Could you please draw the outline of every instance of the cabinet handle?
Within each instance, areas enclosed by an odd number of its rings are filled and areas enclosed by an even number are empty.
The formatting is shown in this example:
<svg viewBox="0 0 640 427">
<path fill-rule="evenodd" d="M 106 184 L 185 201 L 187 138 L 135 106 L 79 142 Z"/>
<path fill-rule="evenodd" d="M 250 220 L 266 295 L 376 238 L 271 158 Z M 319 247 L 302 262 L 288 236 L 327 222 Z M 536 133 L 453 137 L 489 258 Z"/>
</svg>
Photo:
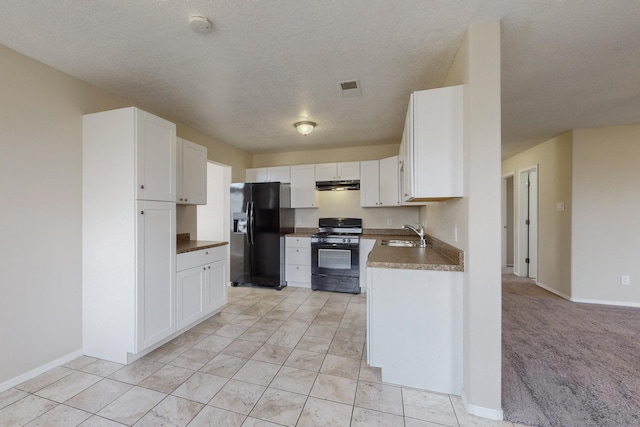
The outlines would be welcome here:
<svg viewBox="0 0 640 427">
<path fill-rule="evenodd" d="M 186 197 L 184 200 L 185 202 L 189 200 L 187 199 Z"/>
<path fill-rule="evenodd" d="M 203 270 L 206 270 L 206 268 L 207 267 L 203 266 Z"/>
<path fill-rule="evenodd" d="M 144 189 L 144 185 L 140 185 L 140 188 L 143 189 Z"/>
<path fill-rule="evenodd" d="M 204 253 L 206 254 L 204 255 L 208 255 L 208 251 Z"/>
<path fill-rule="evenodd" d="M 139 212 L 142 214 L 140 215 L 144 215 L 144 211 Z"/>
<path fill-rule="evenodd" d="M 183 201 L 183 198 L 178 199 L 181 201 Z"/>
<path fill-rule="evenodd" d="M 207 269 L 210 269 L 210 266 L 208 266 Z"/>
</svg>

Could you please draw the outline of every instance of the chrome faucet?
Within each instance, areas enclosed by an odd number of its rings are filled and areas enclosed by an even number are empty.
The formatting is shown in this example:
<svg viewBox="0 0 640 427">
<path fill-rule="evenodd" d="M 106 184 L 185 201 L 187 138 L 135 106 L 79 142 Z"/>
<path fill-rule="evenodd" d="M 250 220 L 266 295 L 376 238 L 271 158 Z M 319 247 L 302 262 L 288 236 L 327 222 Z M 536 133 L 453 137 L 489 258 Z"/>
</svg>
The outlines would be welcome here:
<svg viewBox="0 0 640 427">
<path fill-rule="evenodd" d="M 419 223 L 417 223 L 418 227 L 418 228 L 408 224 L 403 225 L 401 228 L 403 229 L 407 229 L 411 230 L 417 234 L 420 238 L 420 240 L 419 247 L 424 248 L 427 246 L 426 244 L 424 227 Z"/>
</svg>

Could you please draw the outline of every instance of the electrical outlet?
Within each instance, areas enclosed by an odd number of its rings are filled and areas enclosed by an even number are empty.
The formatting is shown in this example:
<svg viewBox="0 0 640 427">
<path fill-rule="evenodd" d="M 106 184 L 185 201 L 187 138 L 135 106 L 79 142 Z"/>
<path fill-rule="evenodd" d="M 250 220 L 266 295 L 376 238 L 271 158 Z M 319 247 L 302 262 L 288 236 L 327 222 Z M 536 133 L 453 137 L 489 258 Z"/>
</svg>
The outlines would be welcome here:
<svg viewBox="0 0 640 427">
<path fill-rule="evenodd" d="M 392 219 L 390 218 L 388 218 L 387 221 L 387 225 L 392 225 L 393 223 Z"/>
<path fill-rule="evenodd" d="M 621 285 L 630 285 L 630 276 L 628 275 L 622 275 L 621 278 Z"/>
</svg>

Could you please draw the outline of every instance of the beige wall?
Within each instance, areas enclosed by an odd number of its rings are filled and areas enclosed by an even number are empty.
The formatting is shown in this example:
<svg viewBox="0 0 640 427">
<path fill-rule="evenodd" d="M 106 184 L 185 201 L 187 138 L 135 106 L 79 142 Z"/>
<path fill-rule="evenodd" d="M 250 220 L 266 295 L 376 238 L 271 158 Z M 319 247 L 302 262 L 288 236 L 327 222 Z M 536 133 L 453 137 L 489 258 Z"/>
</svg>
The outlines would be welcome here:
<svg viewBox="0 0 640 427">
<path fill-rule="evenodd" d="M 567 132 L 525 151 L 502 162 L 502 176 L 514 172 L 515 206 L 519 206 L 519 171 L 538 164 L 538 272 L 537 283 L 567 298 L 571 297 L 571 249 L 572 183 L 572 132 Z M 564 202 L 565 212 L 556 212 L 557 202 Z M 515 214 L 517 224 L 521 222 L 517 208 Z M 514 245 L 517 251 L 518 245 Z"/>
<path fill-rule="evenodd" d="M 501 418 L 501 305 L 500 156 L 501 137 L 500 38 L 500 21 L 472 25 L 468 30 L 449 72 L 444 86 L 464 84 L 464 197 L 427 206 L 421 210 L 421 219 L 428 222 L 429 232 L 465 251 L 465 270 L 463 278 L 463 401 L 468 412 L 491 418 Z M 458 242 L 454 237 L 454 226 L 458 231 Z"/>
<path fill-rule="evenodd" d="M 640 265 L 638 258 L 640 243 L 640 223 L 639 219 L 640 205 L 640 168 L 637 163 L 640 158 L 640 125 L 574 130 L 573 135 L 573 180 L 572 261 L 571 265 L 572 287 L 572 299 L 579 301 L 604 302 L 626 305 L 640 305 Z M 620 283 L 620 275 L 631 275 L 631 285 L 623 287 Z"/>
<path fill-rule="evenodd" d="M 81 324 L 82 152 L 82 114 L 133 105 L 130 101 L 110 94 L 28 58 L 0 45 L 0 62 L 2 66 L 0 109 L 0 182 L 3 205 L 0 232 L 2 239 L 0 258 L 0 282 L 2 289 L 0 300 L 0 336 L 2 340 L 0 371 L 0 386 L 19 379 L 33 371 L 64 358 L 81 349 Z M 209 158 L 236 166 L 239 176 L 244 176 L 244 168 L 252 159 L 247 153 L 240 153 L 178 123 L 179 135 L 209 147 Z"/>
<path fill-rule="evenodd" d="M 336 162 L 357 161 L 376 160 L 397 155 L 399 151 L 399 140 L 397 144 L 379 145 L 355 147 L 329 149 L 298 151 L 264 154 L 254 154 L 253 159 L 253 167 L 261 167 L 291 165 L 310 164 Z"/>
</svg>

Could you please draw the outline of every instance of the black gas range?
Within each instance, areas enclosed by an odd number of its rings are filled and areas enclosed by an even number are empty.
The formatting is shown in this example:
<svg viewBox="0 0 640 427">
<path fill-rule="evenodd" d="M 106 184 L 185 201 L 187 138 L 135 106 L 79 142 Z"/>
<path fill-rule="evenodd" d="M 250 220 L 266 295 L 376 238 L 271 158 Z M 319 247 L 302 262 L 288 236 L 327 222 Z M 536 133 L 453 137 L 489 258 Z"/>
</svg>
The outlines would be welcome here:
<svg viewBox="0 0 640 427">
<path fill-rule="evenodd" d="M 318 232 L 311 237 L 312 267 L 311 285 L 313 290 L 318 290 L 359 294 L 360 290 L 359 281 L 360 272 L 359 253 L 359 239 L 362 232 L 362 218 L 320 218 Z"/>
</svg>

